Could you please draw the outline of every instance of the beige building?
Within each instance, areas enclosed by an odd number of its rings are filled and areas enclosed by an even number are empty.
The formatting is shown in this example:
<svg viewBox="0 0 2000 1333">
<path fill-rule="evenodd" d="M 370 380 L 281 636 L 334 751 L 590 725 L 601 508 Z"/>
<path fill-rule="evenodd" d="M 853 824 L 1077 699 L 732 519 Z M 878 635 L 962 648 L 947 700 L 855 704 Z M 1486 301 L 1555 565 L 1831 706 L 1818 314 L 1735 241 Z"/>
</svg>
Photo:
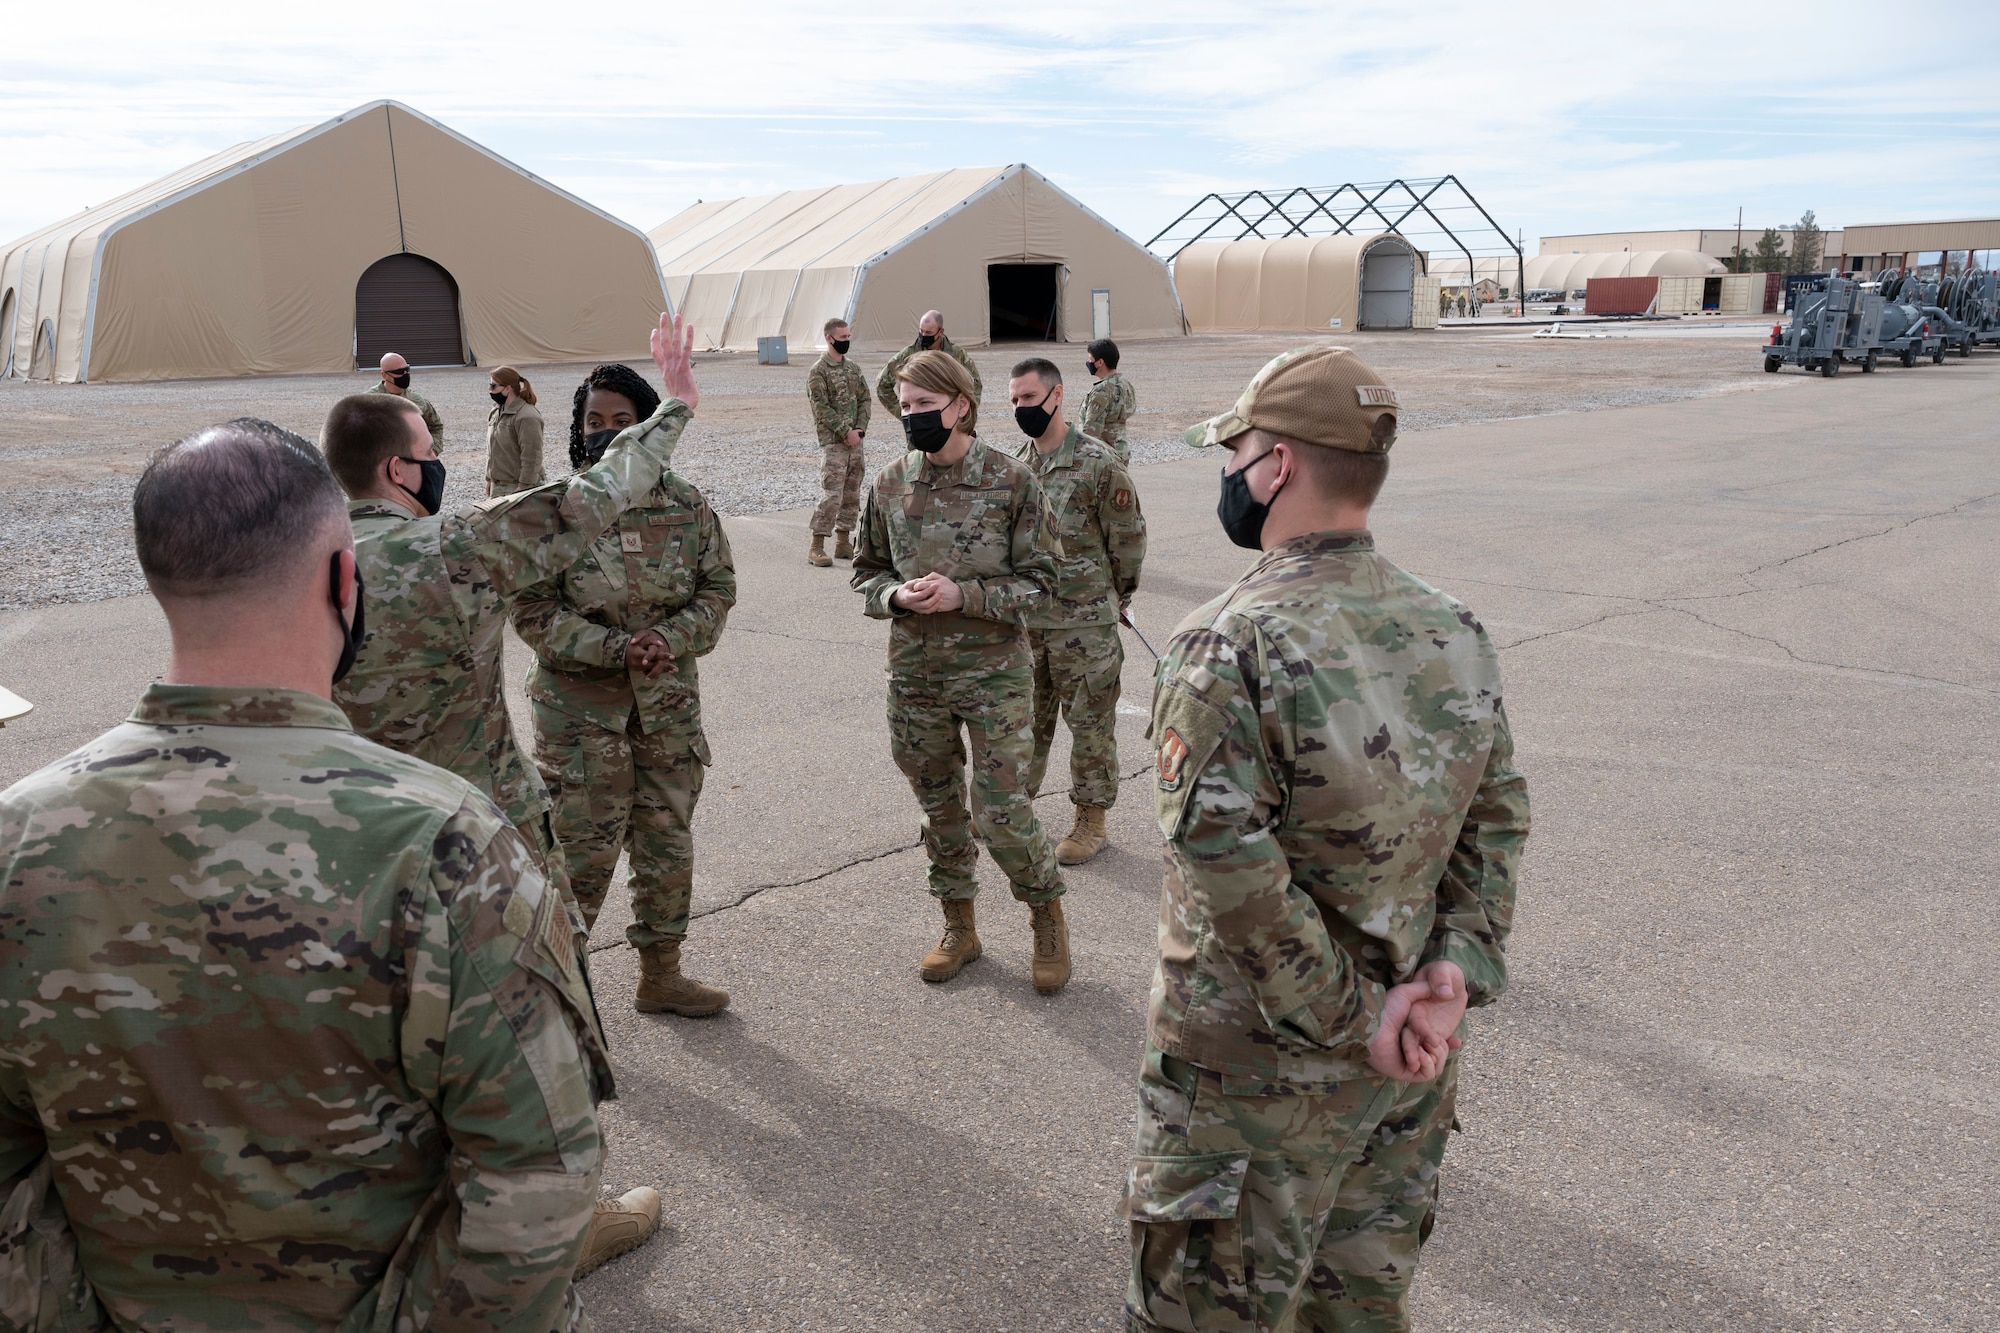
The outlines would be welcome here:
<svg viewBox="0 0 2000 1333">
<path fill-rule="evenodd" d="M 1096 336 L 1137 337 L 1180 335 L 1185 329 L 1169 271 L 1162 261 L 1032 169 L 1016 164 L 697 203 L 651 231 L 668 293 L 706 347 L 750 350 L 760 337 L 784 336 L 792 347 L 821 347 L 826 319 L 847 320 L 858 348 L 881 350 L 905 345 L 926 310 L 942 311 L 950 338 L 964 346 L 1011 340 L 1087 341 Z"/>
<path fill-rule="evenodd" d="M 652 248 L 643 234 L 400 103 L 379 100 L 320 124 L 245 143 L 0 248 L 0 374 L 79 382 L 351 371 L 395 350 L 419 365 L 598 360 L 643 355 L 665 299 Z"/>
<path fill-rule="evenodd" d="M 1993 252 L 2000 252 L 2000 218 L 1857 225 L 1846 228 L 1841 251 L 1829 247 L 1828 254 L 1843 256 L 1842 269 L 1871 272 L 1889 268 L 1914 269 L 1939 262 L 1930 255 L 1957 257 L 1964 252 L 1969 267 L 1992 267 Z"/>
<path fill-rule="evenodd" d="M 1626 251 L 1638 252 L 1691 251 L 1722 262 L 1729 260 L 1739 242 L 1745 253 L 1753 253 L 1765 227 L 1745 224 L 1740 231 L 1734 226 L 1723 228 L 1597 233 L 1540 237 L 1539 252 L 1542 256 L 1569 254 L 1596 254 Z M 1823 256 L 1841 255 L 1842 233 L 1837 230 L 1823 231 Z M 1786 254 L 1790 253 L 1793 229 L 1789 226 L 1777 228 Z"/>
</svg>

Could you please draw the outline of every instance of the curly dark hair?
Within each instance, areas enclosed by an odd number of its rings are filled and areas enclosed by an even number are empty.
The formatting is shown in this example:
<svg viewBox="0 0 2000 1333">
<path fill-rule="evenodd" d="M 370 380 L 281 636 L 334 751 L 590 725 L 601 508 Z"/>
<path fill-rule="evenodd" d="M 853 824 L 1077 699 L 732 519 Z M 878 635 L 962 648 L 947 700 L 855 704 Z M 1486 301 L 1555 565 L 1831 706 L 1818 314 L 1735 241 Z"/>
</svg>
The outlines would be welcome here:
<svg viewBox="0 0 2000 1333">
<path fill-rule="evenodd" d="M 595 463 L 600 453 L 594 457 L 584 441 L 585 403 L 590 390 L 599 389 L 618 394 L 630 400 L 640 421 L 644 421 L 656 411 L 661 401 L 659 393 L 639 374 L 625 364 L 602 364 L 593 369 L 575 391 L 569 439 L 569 456 L 574 469 L 579 471 Z"/>
</svg>

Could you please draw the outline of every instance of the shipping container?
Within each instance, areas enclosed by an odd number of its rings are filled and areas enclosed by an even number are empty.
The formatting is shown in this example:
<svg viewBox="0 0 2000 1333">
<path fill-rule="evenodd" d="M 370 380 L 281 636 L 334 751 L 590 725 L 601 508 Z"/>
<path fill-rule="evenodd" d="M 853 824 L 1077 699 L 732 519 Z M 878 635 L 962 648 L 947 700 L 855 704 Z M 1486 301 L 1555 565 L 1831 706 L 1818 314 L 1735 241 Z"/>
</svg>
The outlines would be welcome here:
<svg viewBox="0 0 2000 1333">
<path fill-rule="evenodd" d="M 1645 314 L 1651 309 L 1663 280 L 1657 277 L 1600 277 L 1587 279 L 1585 314 Z"/>
</svg>

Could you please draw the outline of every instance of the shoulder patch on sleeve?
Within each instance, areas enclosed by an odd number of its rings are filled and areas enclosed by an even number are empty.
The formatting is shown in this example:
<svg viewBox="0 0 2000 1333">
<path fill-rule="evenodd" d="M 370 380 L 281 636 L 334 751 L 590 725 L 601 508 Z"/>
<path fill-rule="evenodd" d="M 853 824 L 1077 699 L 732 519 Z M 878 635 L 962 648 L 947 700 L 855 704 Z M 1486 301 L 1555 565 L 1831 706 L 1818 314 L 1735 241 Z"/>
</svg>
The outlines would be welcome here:
<svg viewBox="0 0 2000 1333">
<path fill-rule="evenodd" d="M 1223 706 L 1211 700 L 1192 677 L 1205 676 L 1209 684 L 1221 684 L 1213 674 L 1198 667 L 1169 678 L 1156 693 L 1151 730 L 1155 743 L 1155 780 L 1157 813 L 1163 836 L 1170 840 L 1177 832 L 1200 773 L 1206 767 L 1228 729 L 1229 717 Z"/>
<path fill-rule="evenodd" d="M 1119 487 L 1114 492 L 1112 498 L 1112 504 L 1115 509 L 1122 511 L 1129 510 L 1132 506 L 1134 499 L 1133 493 L 1129 487 Z"/>
</svg>

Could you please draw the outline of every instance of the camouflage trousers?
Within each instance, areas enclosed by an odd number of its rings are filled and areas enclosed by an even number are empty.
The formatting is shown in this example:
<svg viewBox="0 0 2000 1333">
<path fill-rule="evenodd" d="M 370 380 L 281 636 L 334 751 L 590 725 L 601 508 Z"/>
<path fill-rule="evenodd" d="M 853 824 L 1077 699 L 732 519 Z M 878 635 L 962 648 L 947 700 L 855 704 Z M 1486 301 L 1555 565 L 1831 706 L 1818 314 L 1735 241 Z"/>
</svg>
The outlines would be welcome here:
<svg viewBox="0 0 2000 1333">
<path fill-rule="evenodd" d="M 940 680 L 892 675 L 888 695 L 888 726 L 893 760 L 908 779 L 922 810 L 922 837 L 929 860 L 929 891 L 940 899 L 972 899 L 977 895 L 975 835 L 1010 881 L 1016 899 L 1036 904 L 1060 897 L 1065 887 L 1050 842 L 1034 811 L 1027 777 L 1032 754 L 1033 686 L 1032 673 L 1025 668 Z M 970 804 L 967 800 L 968 743 L 970 750 Z"/>
<path fill-rule="evenodd" d="M 852 532 L 856 528 L 865 468 L 865 449 L 836 445 L 822 447 L 822 498 L 811 516 L 810 533 L 824 537 L 839 531 Z"/>
<path fill-rule="evenodd" d="M 1110 808 L 1116 801 L 1119 777 L 1115 726 L 1124 657 L 1117 624 L 1057 630 L 1030 630 L 1027 635 L 1034 660 L 1034 750 L 1028 781 L 1030 793 L 1040 795 L 1059 716 L 1070 726 L 1072 801 L 1077 805 Z"/>
<path fill-rule="evenodd" d="M 537 702 L 532 704 L 536 761 L 554 803 L 553 826 L 567 863 L 570 886 L 587 923 L 593 924 L 606 898 L 620 851 L 629 851 L 633 923 L 625 933 L 635 948 L 686 937 L 693 883 L 692 817 L 703 785 L 709 752 L 699 731 L 642 732 L 636 716 L 618 733 Z"/>
<path fill-rule="evenodd" d="M 1127 1299 L 1127 1330 L 1256 1333 L 1283 1328 L 1304 1333 L 1400 1333 L 1411 1328 L 1406 1303 L 1418 1256 L 1433 1224 L 1439 1166 L 1453 1119 L 1458 1063 L 1455 1055 L 1442 1076 L 1431 1084 L 1407 1085 L 1375 1076 L 1307 1089 L 1225 1077 L 1164 1054 L 1148 1041 L 1140 1076 L 1136 1152 L 1121 1212 L 1132 1223 L 1133 1263 Z"/>
</svg>

